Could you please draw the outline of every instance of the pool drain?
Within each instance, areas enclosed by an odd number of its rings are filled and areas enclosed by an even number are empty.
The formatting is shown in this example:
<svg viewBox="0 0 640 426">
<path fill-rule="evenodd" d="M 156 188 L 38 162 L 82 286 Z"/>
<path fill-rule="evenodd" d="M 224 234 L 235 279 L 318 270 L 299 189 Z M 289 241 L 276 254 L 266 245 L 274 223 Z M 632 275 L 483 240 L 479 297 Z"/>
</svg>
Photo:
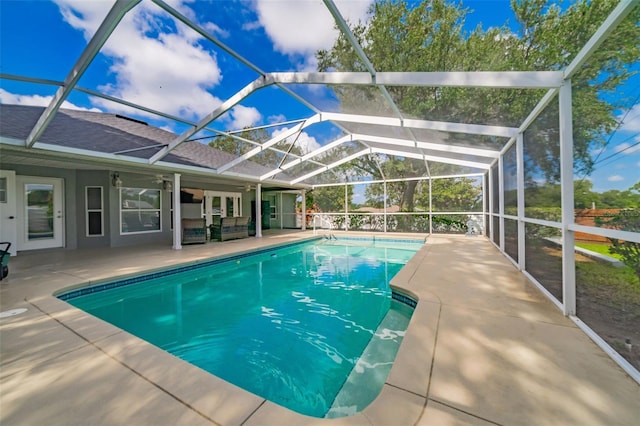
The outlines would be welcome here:
<svg viewBox="0 0 640 426">
<path fill-rule="evenodd" d="M 6 311 L 0 312 L 0 318 L 4 318 L 13 316 L 18 315 L 27 311 L 27 309 L 25 308 L 17 308 L 15 309 L 8 310 Z"/>
</svg>

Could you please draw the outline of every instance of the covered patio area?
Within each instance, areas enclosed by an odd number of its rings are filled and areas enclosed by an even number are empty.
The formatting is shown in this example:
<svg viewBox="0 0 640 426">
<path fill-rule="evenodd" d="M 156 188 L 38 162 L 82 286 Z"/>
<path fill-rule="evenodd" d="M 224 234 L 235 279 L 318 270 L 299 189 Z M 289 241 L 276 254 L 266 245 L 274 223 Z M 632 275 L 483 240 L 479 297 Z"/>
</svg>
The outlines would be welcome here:
<svg viewBox="0 0 640 426">
<path fill-rule="evenodd" d="M 0 348 L 2 392 L 0 396 L 3 424 L 187 424 L 191 425 L 354 424 L 387 425 L 432 424 L 523 424 L 633 425 L 640 417 L 640 386 L 549 300 L 486 238 L 434 234 L 391 283 L 420 299 L 396 359 L 380 396 L 364 411 L 354 416 L 329 420 L 302 416 L 233 386 L 51 296 L 55 291 L 89 282 L 151 270 L 312 237 L 313 232 L 271 230 L 261 237 L 184 247 L 180 252 L 159 245 L 25 253 L 11 261 L 11 278 L 0 285 L 0 311 L 27 308 L 25 313 L 2 319 Z"/>
</svg>

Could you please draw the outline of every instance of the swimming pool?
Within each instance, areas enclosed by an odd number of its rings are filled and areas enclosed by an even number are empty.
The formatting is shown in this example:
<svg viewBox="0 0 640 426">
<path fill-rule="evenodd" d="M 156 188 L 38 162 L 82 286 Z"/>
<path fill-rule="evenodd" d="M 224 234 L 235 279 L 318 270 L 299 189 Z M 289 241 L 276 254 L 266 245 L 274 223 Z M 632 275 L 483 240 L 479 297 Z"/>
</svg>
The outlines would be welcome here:
<svg viewBox="0 0 640 426">
<path fill-rule="evenodd" d="M 422 244 L 417 244 L 364 240 L 360 241 L 317 241 L 262 250 L 256 254 L 243 254 L 166 271 L 66 292 L 60 298 L 232 383 L 274 402 L 304 414 L 319 417 L 334 417 L 354 413 L 366 407 L 378 394 L 390 368 L 412 312 L 411 299 L 391 292 L 388 283 Z"/>
</svg>

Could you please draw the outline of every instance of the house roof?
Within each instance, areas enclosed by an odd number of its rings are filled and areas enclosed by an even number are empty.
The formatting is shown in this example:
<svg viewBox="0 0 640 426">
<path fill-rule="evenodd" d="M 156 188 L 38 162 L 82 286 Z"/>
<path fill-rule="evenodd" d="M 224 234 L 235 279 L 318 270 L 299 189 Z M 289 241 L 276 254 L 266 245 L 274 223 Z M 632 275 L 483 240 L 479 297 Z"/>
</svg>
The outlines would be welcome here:
<svg viewBox="0 0 640 426">
<path fill-rule="evenodd" d="M 148 159 L 178 136 L 174 133 L 149 125 L 142 121 L 116 114 L 66 109 L 61 108 L 43 133 L 39 140 L 39 144 L 115 155 L 116 156 Z M 177 147 L 163 159 L 164 163 L 190 166 L 207 169 L 212 172 L 238 157 L 199 142 L 189 141 Z M 0 104 L 0 137 L 24 141 L 45 109 L 44 107 Z M 243 175 L 255 178 L 272 170 L 254 162 L 248 161 L 243 164 Z"/>
</svg>

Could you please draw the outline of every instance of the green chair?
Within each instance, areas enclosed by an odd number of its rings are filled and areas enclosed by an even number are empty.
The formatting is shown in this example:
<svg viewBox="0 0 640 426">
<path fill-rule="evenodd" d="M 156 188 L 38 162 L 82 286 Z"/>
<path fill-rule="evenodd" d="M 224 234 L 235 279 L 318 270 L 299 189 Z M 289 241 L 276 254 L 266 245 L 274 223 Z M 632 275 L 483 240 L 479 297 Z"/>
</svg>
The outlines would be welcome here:
<svg viewBox="0 0 640 426">
<path fill-rule="evenodd" d="M 0 249 L 0 280 L 4 279 L 9 273 L 8 264 L 10 256 L 9 249 L 12 243 L 8 242 L 0 242 L 0 246 L 5 245 L 7 246 L 3 249 Z"/>
</svg>

